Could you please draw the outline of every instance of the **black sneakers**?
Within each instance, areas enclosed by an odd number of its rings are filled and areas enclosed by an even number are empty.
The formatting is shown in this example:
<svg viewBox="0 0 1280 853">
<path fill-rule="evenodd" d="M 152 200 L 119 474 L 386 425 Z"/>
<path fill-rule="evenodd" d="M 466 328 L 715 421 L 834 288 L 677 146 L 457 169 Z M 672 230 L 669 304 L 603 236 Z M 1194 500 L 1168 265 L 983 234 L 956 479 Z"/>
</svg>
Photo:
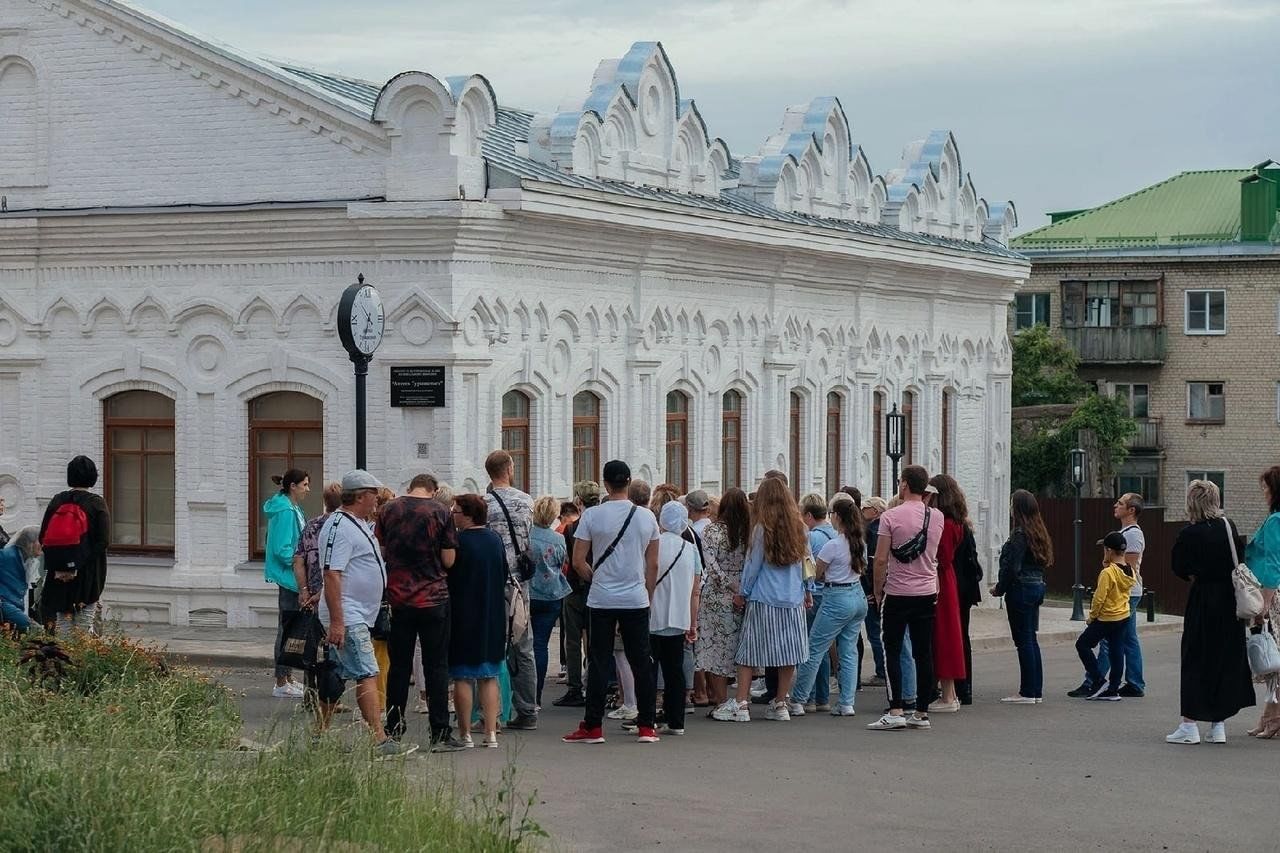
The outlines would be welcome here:
<svg viewBox="0 0 1280 853">
<path fill-rule="evenodd" d="M 1119 696 L 1127 698 L 1144 698 L 1144 691 L 1126 683 L 1118 690 Z"/>
<path fill-rule="evenodd" d="M 1121 701 L 1122 697 L 1119 690 L 1114 690 L 1109 688 L 1105 688 L 1098 691 L 1093 695 L 1085 698 L 1095 701 Z"/>
<path fill-rule="evenodd" d="M 1067 695 L 1073 698 L 1091 698 L 1098 690 L 1098 686 L 1087 679 L 1078 687 L 1068 692 Z"/>
<path fill-rule="evenodd" d="M 581 691 L 576 689 L 570 689 L 561 697 L 551 703 L 557 707 L 585 707 L 586 702 L 585 697 Z"/>
<path fill-rule="evenodd" d="M 537 717 L 532 715 L 524 714 L 517 714 L 517 716 L 506 724 L 505 728 L 509 730 L 531 731 L 537 729 Z"/>
</svg>

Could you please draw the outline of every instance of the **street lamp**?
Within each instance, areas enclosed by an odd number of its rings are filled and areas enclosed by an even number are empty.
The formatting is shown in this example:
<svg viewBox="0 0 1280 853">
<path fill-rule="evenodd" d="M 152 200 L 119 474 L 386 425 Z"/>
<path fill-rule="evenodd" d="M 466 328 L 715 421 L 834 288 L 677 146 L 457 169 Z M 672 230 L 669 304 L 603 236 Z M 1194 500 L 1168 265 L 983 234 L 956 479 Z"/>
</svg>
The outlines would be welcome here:
<svg viewBox="0 0 1280 853">
<path fill-rule="evenodd" d="M 1086 454 L 1083 449 L 1077 448 L 1070 451 L 1070 477 L 1075 490 L 1075 509 L 1073 526 L 1074 532 L 1074 573 L 1072 621 L 1084 621 L 1083 605 L 1082 561 L 1082 528 L 1081 497 L 1086 478 Z"/>
<path fill-rule="evenodd" d="M 898 411 L 898 407 L 895 402 L 890 413 L 885 416 L 886 420 L 887 454 L 892 462 L 892 487 L 895 494 L 898 489 L 898 466 L 901 459 L 905 454 L 904 447 L 904 437 L 906 416 Z"/>
</svg>

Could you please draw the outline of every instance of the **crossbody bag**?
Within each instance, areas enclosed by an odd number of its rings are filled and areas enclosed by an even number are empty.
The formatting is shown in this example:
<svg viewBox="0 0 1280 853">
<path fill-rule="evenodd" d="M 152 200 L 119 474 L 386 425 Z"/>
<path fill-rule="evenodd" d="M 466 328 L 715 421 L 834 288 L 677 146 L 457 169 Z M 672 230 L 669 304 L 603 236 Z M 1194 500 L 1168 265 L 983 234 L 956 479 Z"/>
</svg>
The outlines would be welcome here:
<svg viewBox="0 0 1280 853">
<path fill-rule="evenodd" d="M 489 492 L 499 504 L 505 519 L 515 554 L 515 572 L 521 582 L 527 582 L 534 576 L 536 567 L 532 557 L 527 549 L 521 549 L 511 516 L 503 500 L 495 489 L 490 488 Z"/>
<path fill-rule="evenodd" d="M 687 542 L 682 541 L 681 548 L 671 563 L 663 573 L 657 580 L 655 584 L 655 588 L 663 582 L 673 569 L 680 559 L 684 552 L 687 546 Z"/>
<path fill-rule="evenodd" d="M 600 557 L 594 563 L 592 567 L 593 572 L 611 556 L 620 542 L 629 526 L 637 508 L 634 504 L 630 510 L 616 536 Z"/>
<path fill-rule="evenodd" d="M 931 508 L 925 505 L 922 529 L 908 541 L 899 546 L 890 548 L 891 554 L 901 563 L 909 563 L 920 557 L 926 551 Z"/>
</svg>

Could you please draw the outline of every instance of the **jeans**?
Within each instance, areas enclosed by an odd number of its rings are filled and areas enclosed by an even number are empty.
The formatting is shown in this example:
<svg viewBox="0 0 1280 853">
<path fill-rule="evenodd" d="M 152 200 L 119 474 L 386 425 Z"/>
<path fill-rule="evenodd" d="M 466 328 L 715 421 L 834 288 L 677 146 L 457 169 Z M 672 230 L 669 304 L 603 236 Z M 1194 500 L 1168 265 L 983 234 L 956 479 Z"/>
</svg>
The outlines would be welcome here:
<svg viewBox="0 0 1280 853">
<path fill-rule="evenodd" d="M 448 704 L 449 698 L 448 652 L 451 628 L 451 613 L 449 601 L 425 608 L 393 608 L 388 648 L 390 659 L 388 678 L 386 729 L 391 736 L 400 737 L 405 729 L 405 708 L 409 693 L 409 682 L 412 674 L 416 646 L 421 649 L 424 681 L 417 686 L 427 694 L 432 741 L 446 738 L 451 730 Z"/>
<path fill-rule="evenodd" d="M 536 689 L 536 704 L 540 705 L 549 661 L 549 637 L 561 613 L 562 608 L 560 600 L 545 601 L 533 599 L 530 603 L 530 615 L 533 635 L 534 653 L 537 674 Z"/>
<path fill-rule="evenodd" d="M 279 658 L 284 637 L 284 627 L 289 614 L 299 609 L 299 598 L 298 593 L 281 586 L 278 589 L 278 627 L 275 645 L 275 657 Z M 292 668 L 276 665 L 274 672 L 276 679 L 292 677 L 293 672 Z"/>
<path fill-rule="evenodd" d="M 809 635 L 809 657 L 797 670 L 792 696 L 803 696 L 813 689 L 815 677 L 821 678 L 822 662 L 829 662 L 828 651 L 835 640 L 838 644 L 840 667 L 838 676 L 840 689 L 840 704 L 852 707 L 855 703 L 858 660 L 856 645 L 868 608 L 865 595 L 860 584 L 856 582 L 852 586 L 842 587 L 827 586 L 824 592 L 822 604 L 813 621 Z"/>
<path fill-rule="evenodd" d="M 584 593 L 574 591 L 562 600 L 561 634 L 564 639 L 565 654 L 567 661 L 567 686 L 570 691 L 583 691 L 583 645 L 582 636 L 587 627 L 587 612 Z"/>
<path fill-rule="evenodd" d="M 1138 636 L 1138 607 L 1142 596 L 1130 596 L 1130 615 L 1128 626 L 1121 642 L 1125 667 L 1125 683 L 1141 691 L 1145 690 L 1142 654 Z M 1109 641 L 1104 638 L 1098 652 L 1099 671 L 1103 677 L 1107 676 L 1110 668 Z"/>
<path fill-rule="evenodd" d="M 16 606 L 11 602 L 0 599 L 0 624 L 11 626 L 16 632 L 24 633 L 31 629 L 31 622 L 21 606 Z"/>
<path fill-rule="evenodd" d="M 926 713 L 934 688 L 934 671 L 932 654 L 937 595 L 910 596 L 886 594 L 881 614 L 890 692 L 890 707 L 906 709 L 913 705 L 918 712 Z M 916 671 L 914 703 L 906 703 L 905 690 L 901 657 L 904 638 L 909 631 Z"/>
<path fill-rule="evenodd" d="M 587 685 L 584 723 L 589 730 L 602 726 L 605 707 L 606 680 L 602 675 L 611 671 L 615 633 L 620 633 L 626 658 L 632 670 L 637 694 L 638 726 L 653 727 L 655 714 L 656 685 L 652 670 L 649 628 L 649 607 L 629 609 L 590 609 L 589 643 L 591 663 L 591 670 Z"/>
<path fill-rule="evenodd" d="M 1086 671 L 1086 677 L 1095 686 L 1102 684 L 1104 677 L 1100 669 L 1098 659 L 1094 656 L 1093 648 L 1105 639 L 1112 641 L 1108 644 L 1109 668 L 1109 686 L 1111 690 L 1118 690 L 1123 679 L 1124 671 L 1124 657 L 1123 638 L 1131 618 L 1109 622 L 1095 620 L 1089 624 L 1078 638 L 1075 644 L 1077 652 Z"/>
<path fill-rule="evenodd" d="M 508 651 L 508 659 L 512 673 L 512 704 L 518 716 L 536 716 L 537 698 L 537 671 L 534 657 L 532 625 L 512 644 Z M 529 602 L 530 588 L 528 581 L 521 584 L 525 600 Z"/>
<path fill-rule="evenodd" d="M 811 702 L 818 704 L 828 704 L 830 697 L 830 673 L 831 667 L 829 657 L 824 654 L 812 684 L 807 693 L 803 694 L 793 688 L 792 696 L 804 704 Z M 806 611 L 807 626 L 812 638 L 814 624 L 821 609 L 827 587 L 812 594 L 814 607 Z M 813 649 L 811 639 L 810 643 L 811 657 Z M 831 647 L 829 642 L 823 649 Z"/>
<path fill-rule="evenodd" d="M 685 695 L 688 684 L 685 679 L 684 664 L 684 651 L 685 640 L 683 634 L 671 636 L 650 634 L 650 649 L 654 663 L 661 671 L 664 684 L 663 695 L 665 722 L 671 729 L 683 729 L 686 709 L 685 702 Z M 656 668 L 655 670 L 655 690 L 656 688 Z"/>
<path fill-rule="evenodd" d="M 1025 581 L 1013 584 L 1005 594 L 1005 604 L 1012 639 L 1017 651 L 1020 673 L 1019 695 L 1030 698 L 1043 698 L 1043 667 L 1041 653 L 1037 638 L 1039 611 L 1045 595 L 1045 583 L 1037 581 Z"/>
</svg>

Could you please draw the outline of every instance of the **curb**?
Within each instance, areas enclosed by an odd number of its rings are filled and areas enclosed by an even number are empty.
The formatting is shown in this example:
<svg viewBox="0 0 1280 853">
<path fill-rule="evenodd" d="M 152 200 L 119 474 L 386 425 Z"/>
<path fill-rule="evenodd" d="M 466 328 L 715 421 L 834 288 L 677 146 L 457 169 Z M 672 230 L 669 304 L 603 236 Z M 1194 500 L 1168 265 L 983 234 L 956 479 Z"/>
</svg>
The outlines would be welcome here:
<svg viewBox="0 0 1280 853">
<path fill-rule="evenodd" d="M 161 655 L 169 664 L 199 667 L 234 668 L 243 668 L 274 667 L 274 660 L 271 654 L 244 653 L 227 650 L 223 651 L 213 650 L 206 652 L 192 652 L 178 651 L 164 648 L 159 651 Z"/>
<path fill-rule="evenodd" d="M 1074 643 L 1085 623 L 1080 622 L 1081 629 L 1060 629 L 1036 634 L 1040 646 L 1060 645 Z M 1015 649 L 1011 638 L 1007 636 L 977 639 L 972 642 L 972 651 L 1014 651 Z M 1146 636 L 1156 636 L 1180 633 L 1182 629 L 1182 622 L 1141 623 L 1139 630 L 1139 638 Z"/>
</svg>

